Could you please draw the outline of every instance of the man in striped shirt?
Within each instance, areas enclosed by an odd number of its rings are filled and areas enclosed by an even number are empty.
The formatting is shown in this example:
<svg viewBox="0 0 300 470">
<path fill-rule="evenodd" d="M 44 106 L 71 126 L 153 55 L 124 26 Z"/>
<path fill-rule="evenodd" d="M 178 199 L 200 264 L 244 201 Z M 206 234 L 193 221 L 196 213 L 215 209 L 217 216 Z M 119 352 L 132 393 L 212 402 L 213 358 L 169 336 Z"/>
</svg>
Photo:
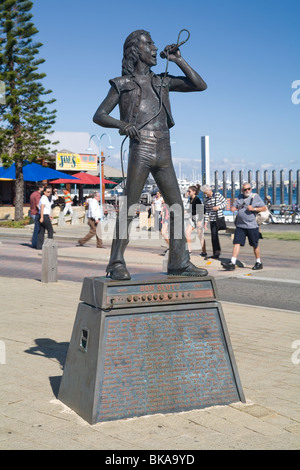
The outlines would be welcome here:
<svg viewBox="0 0 300 470">
<path fill-rule="evenodd" d="M 219 218 L 224 217 L 223 210 L 227 205 L 226 199 L 219 192 L 215 192 L 211 189 L 209 185 L 206 184 L 201 187 L 201 190 L 205 196 L 204 201 L 204 229 L 207 230 L 208 229 L 207 224 L 210 220 L 211 239 L 213 251 L 213 256 L 211 258 L 218 259 L 221 253 L 221 248 L 219 239 L 218 235 L 217 222 L 216 224 L 217 217 Z"/>
<path fill-rule="evenodd" d="M 73 204 L 70 192 L 66 189 L 64 189 L 63 192 L 64 193 L 65 207 L 63 213 L 65 216 L 69 211 L 71 215 L 73 214 L 72 205 Z"/>
</svg>

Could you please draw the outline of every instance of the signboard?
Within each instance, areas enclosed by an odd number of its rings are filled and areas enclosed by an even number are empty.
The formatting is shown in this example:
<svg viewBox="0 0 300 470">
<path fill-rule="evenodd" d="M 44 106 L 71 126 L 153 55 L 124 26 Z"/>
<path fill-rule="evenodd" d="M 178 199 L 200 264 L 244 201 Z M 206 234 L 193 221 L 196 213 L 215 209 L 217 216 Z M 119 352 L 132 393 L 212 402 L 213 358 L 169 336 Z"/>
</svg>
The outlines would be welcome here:
<svg viewBox="0 0 300 470">
<path fill-rule="evenodd" d="M 56 153 L 56 169 L 64 171 L 66 170 L 71 171 L 86 171 L 97 170 L 97 154 L 86 154 L 64 153 Z"/>
</svg>

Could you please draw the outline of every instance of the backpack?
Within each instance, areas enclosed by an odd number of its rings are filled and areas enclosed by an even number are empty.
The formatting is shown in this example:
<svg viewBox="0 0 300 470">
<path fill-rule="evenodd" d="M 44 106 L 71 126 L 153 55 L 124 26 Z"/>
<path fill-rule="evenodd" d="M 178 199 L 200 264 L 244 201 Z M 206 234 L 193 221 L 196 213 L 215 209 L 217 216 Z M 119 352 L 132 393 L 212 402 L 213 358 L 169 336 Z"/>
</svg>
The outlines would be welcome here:
<svg viewBox="0 0 300 470">
<path fill-rule="evenodd" d="M 268 209 L 265 211 L 264 211 L 257 213 L 256 218 L 256 222 L 260 225 L 264 222 L 266 222 L 270 217 L 270 213 Z M 253 200 L 254 196 L 251 198 L 250 205 L 252 205 Z"/>
</svg>

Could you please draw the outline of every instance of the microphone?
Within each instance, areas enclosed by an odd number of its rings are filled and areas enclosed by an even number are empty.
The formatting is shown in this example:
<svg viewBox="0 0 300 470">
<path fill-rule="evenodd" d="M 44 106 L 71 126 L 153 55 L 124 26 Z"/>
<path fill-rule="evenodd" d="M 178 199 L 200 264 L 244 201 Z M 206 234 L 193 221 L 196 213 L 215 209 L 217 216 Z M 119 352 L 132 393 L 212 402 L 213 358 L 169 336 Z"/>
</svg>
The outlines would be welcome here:
<svg viewBox="0 0 300 470">
<path fill-rule="evenodd" d="M 182 44 L 176 45 L 178 44 L 174 44 L 170 46 L 166 46 L 166 48 L 162 51 L 160 53 L 160 57 L 163 58 L 167 58 L 167 54 L 173 54 L 179 49 L 179 45 L 181 45 Z"/>
<path fill-rule="evenodd" d="M 190 32 L 186 29 L 181 29 L 178 35 L 177 44 L 173 44 L 168 46 L 166 46 L 164 50 L 160 52 L 160 57 L 163 58 L 168 58 L 166 57 L 170 54 L 174 54 L 179 48 L 179 47 L 187 42 L 190 36 Z M 186 32 L 188 35 L 186 39 L 180 42 L 180 37 L 182 33 L 182 32 Z"/>
</svg>

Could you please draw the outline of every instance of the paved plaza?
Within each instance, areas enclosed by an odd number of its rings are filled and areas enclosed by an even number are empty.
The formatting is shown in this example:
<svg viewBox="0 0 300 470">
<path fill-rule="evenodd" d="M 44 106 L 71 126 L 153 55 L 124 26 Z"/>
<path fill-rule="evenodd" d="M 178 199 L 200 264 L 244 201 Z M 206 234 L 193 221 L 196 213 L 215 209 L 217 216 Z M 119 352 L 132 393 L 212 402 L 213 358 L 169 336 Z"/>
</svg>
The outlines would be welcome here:
<svg viewBox="0 0 300 470">
<path fill-rule="evenodd" d="M 0 324 L 0 449 L 99 450 L 113 451 L 156 450 L 194 450 L 288 449 L 295 450 L 300 448 L 300 319 L 299 312 L 222 302 L 223 309 L 245 397 L 247 402 L 170 414 L 159 414 L 90 425 L 57 399 L 58 390 L 81 291 L 82 282 L 59 280 L 55 283 L 43 283 L 38 279 L 12 277 L 1 277 L 0 290 L 1 313 Z M 164 257 L 140 255 L 141 241 L 135 241 L 128 252 L 128 264 L 149 266 L 158 271 L 163 267 Z M 59 259 L 78 259 L 108 257 L 109 250 L 96 250 L 94 244 L 84 248 L 72 247 L 59 249 Z M 75 239 L 78 234 L 73 231 L 87 231 L 85 228 L 57 230 L 57 239 Z M 299 281 L 299 271 L 286 269 L 281 275 L 293 282 Z M 208 267 L 210 275 L 222 276 L 218 262 L 211 261 Z M 5 254 L 5 240 L 9 235 L 5 231 L 0 231 L 0 252 Z M 267 269 L 257 275 L 278 278 L 278 269 Z M 27 233 L 12 232 L 10 236 L 29 238 Z M 197 265 L 201 266 L 208 262 L 197 258 Z M 36 252 L 36 257 L 41 260 L 41 255 Z M 295 283 L 295 288 L 299 289 L 299 283 Z M 161 241 L 157 241 L 157 246 L 161 246 Z M 242 272 L 252 274 L 250 270 Z"/>
</svg>

